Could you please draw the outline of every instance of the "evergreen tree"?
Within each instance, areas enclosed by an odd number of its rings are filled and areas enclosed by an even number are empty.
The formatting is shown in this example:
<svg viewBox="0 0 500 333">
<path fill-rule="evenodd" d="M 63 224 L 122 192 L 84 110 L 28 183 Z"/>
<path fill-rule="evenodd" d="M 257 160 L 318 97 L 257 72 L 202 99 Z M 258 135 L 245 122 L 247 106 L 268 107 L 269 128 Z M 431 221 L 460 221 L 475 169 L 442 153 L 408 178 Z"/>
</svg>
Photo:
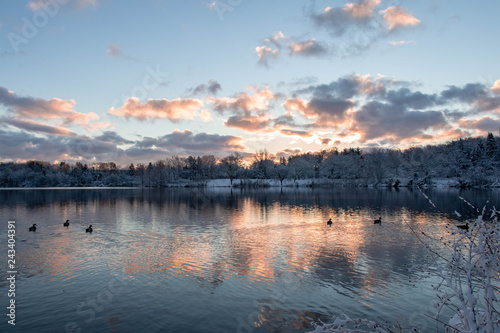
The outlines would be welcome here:
<svg viewBox="0 0 500 333">
<path fill-rule="evenodd" d="M 486 156 L 491 159 L 495 159 L 497 157 L 498 153 L 498 146 L 496 140 L 496 139 L 491 132 L 489 132 L 486 141 Z"/>
</svg>

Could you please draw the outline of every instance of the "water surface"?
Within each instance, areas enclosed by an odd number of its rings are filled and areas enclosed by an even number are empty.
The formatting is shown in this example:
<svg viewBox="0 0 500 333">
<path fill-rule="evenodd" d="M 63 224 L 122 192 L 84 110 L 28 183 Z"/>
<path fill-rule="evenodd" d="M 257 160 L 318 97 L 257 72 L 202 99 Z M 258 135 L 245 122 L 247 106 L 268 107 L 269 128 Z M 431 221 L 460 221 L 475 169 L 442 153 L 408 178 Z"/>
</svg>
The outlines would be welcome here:
<svg viewBox="0 0 500 333">
<path fill-rule="evenodd" d="M 216 189 L 29 189 L 0 191 L 0 236 L 2 253 L 7 254 L 7 220 L 16 220 L 17 232 L 16 332 L 306 332 L 313 329 L 312 322 L 330 321 L 332 315 L 346 313 L 355 318 L 368 318 L 382 323 L 386 321 L 433 330 L 435 293 L 428 282 L 414 283 L 415 274 L 407 267 L 428 262 L 426 251 L 409 227 L 436 237 L 447 236 L 448 215 L 457 209 L 466 217 L 475 216 L 474 210 L 458 198 L 459 194 L 480 208 L 490 196 L 490 205 L 500 202 L 497 191 L 432 190 L 426 192 L 443 211 L 433 208 L 418 190 L 334 189 L 271 189 L 255 191 Z M 0 294 L 7 294 L 6 269 L 0 272 Z M 12 329 L 5 318 L 0 323 L 0 332 Z M 34 222 L 39 227 L 35 234 L 27 230 Z M 93 234 L 86 234 L 84 230 L 91 223 L 94 227 Z M 382 225 L 373 225 L 373 219 L 381 216 Z M 72 223 L 68 229 L 61 225 L 67 218 Z M 325 223 L 330 217 L 334 221 L 331 227 Z"/>
</svg>

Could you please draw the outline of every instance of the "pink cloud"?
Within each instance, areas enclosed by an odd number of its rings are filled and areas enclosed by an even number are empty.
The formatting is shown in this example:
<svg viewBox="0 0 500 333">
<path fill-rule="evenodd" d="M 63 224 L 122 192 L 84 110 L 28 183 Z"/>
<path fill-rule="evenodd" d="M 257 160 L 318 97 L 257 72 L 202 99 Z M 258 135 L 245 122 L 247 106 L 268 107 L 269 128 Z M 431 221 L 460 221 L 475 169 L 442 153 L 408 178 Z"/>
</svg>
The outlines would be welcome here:
<svg viewBox="0 0 500 333">
<path fill-rule="evenodd" d="M 252 95 L 245 92 L 240 93 L 232 97 L 215 98 L 209 97 L 208 102 L 213 104 L 212 109 L 222 115 L 228 113 L 232 114 L 224 123 L 225 126 L 240 129 L 245 131 L 252 132 L 268 130 L 273 130 L 270 128 L 273 118 L 269 112 L 270 104 L 276 97 L 271 91 L 265 88 L 261 89 L 257 87 L 249 87 L 256 92 Z"/>
<path fill-rule="evenodd" d="M 28 131 L 59 136 L 71 136 L 73 137 L 77 135 L 73 132 L 63 127 L 51 126 L 38 121 L 17 119 L 18 118 L 9 118 L 5 117 L 1 118 L 2 122 L 15 127 L 21 129 Z"/>
<path fill-rule="evenodd" d="M 272 59 L 276 59 L 277 58 L 279 54 L 279 50 L 277 49 L 273 49 L 269 47 L 265 46 L 256 46 L 255 51 L 259 59 L 258 63 L 267 67 L 269 65 L 269 61 Z"/>
<path fill-rule="evenodd" d="M 270 90 L 266 89 L 258 89 L 257 87 L 255 94 L 251 95 L 245 92 L 237 94 L 234 98 L 227 97 L 221 98 L 216 98 L 208 97 L 208 102 L 213 104 L 213 109 L 221 114 L 227 111 L 234 112 L 266 111 L 269 107 L 270 101 L 275 99 L 275 95 Z"/>
<path fill-rule="evenodd" d="M 312 56 L 317 55 L 322 55 L 328 53 L 328 47 L 323 43 L 317 41 L 313 38 L 305 41 L 298 42 L 294 42 L 290 43 L 290 55 Z"/>
<path fill-rule="evenodd" d="M 199 118 L 204 121 L 208 121 L 211 120 L 211 116 L 208 110 L 201 110 L 203 103 L 201 100 L 188 98 L 184 99 L 178 98 L 173 100 L 161 99 L 150 99 L 146 102 L 142 103 L 137 97 L 131 97 L 126 100 L 122 107 L 117 110 L 114 108 L 109 109 L 108 113 L 118 117 L 135 118 L 141 121 L 148 120 L 163 119 L 167 119 L 173 122 L 177 122 L 183 119 L 192 120 L 195 118 Z"/>
<path fill-rule="evenodd" d="M 492 91 L 496 93 L 500 93 L 500 80 L 496 80 L 494 84 L 491 88 Z"/>
<path fill-rule="evenodd" d="M 86 127 L 93 121 L 99 120 L 99 116 L 93 112 L 87 113 L 81 113 L 74 110 L 75 100 L 64 100 L 57 98 L 52 98 L 47 100 L 38 98 L 19 96 L 15 93 L 0 86 L 0 104 L 5 105 L 12 114 L 13 118 L 22 119 L 35 119 L 52 120 L 56 121 L 61 125 L 68 125 L 75 124 Z"/>
<path fill-rule="evenodd" d="M 274 131 L 270 126 L 271 120 L 269 117 L 256 115 L 240 116 L 232 116 L 228 118 L 224 125 L 231 128 L 237 128 L 244 131 L 248 132 L 269 131 Z"/>
<path fill-rule="evenodd" d="M 391 6 L 384 10 L 379 11 L 380 14 L 383 14 L 383 19 L 388 25 L 389 30 L 393 30 L 399 27 L 410 26 L 416 26 L 422 22 L 416 18 L 411 14 L 407 12 L 404 8 L 395 6 Z"/>
<path fill-rule="evenodd" d="M 500 127 L 500 119 L 496 119 L 486 116 L 479 119 L 472 119 L 474 120 L 466 119 L 460 121 L 459 126 L 462 128 L 467 128 L 473 130 L 479 131 L 481 135 L 483 135 L 489 132 L 493 132 L 497 131 Z"/>
<path fill-rule="evenodd" d="M 349 3 L 344 6 L 343 9 L 346 13 L 352 17 L 357 18 L 366 18 L 370 17 L 373 13 L 374 8 L 379 5 L 381 1 L 379 0 L 364 0 L 366 1 L 361 1 L 357 3 Z"/>
</svg>

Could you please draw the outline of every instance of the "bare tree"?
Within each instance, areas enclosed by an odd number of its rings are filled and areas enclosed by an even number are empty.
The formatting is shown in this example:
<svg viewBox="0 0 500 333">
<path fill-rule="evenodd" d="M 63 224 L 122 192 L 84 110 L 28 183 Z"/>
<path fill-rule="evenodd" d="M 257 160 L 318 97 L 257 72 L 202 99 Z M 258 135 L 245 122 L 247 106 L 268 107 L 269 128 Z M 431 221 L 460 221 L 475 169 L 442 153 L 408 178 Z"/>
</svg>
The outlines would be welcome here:
<svg viewBox="0 0 500 333">
<path fill-rule="evenodd" d="M 222 164 L 223 169 L 228 176 L 229 177 L 231 186 L 232 186 L 233 180 L 237 177 L 242 166 L 242 155 L 237 152 L 235 152 L 228 156 L 223 158 L 221 161 L 221 166 Z"/>
</svg>

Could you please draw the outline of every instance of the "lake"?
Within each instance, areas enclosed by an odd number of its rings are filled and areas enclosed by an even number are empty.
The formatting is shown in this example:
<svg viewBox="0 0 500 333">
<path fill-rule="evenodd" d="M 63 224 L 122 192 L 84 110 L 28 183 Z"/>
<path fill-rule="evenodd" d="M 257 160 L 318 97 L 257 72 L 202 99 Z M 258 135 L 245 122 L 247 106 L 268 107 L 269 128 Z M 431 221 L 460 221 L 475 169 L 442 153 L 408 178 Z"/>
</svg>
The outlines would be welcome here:
<svg viewBox="0 0 500 333">
<path fill-rule="evenodd" d="M 443 212 L 431 206 L 418 190 L 350 189 L 271 188 L 262 190 L 200 189 L 28 189 L 0 190 L 0 238 L 5 268 L 7 263 L 7 221 L 16 221 L 16 327 L 7 324 L 7 268 L 0 272 L 2 301 L 0 331 L 42 332 L 307 332 L 314 329 L 313 322 L 331 322 L 332 315 L 348 314 L 351 318 L 367 318 L 381 323 L 398 321 L 405 327 L 417 326 L 424 331 L 433 330 L 436 298 L 429 281 L 414 282 L 419 273 L 408 269 L 414 264 L 428 264 L 429 258 L 425 248 L 412 233 L 410 227 L 437 237 L 448 237 L 449 215 L 458 210 L 466 218 L 476 216 L 474 210 L 460 199 L 459 195 L 481 208 L 491 198 L 490 206 L 500 203 L 499 191 L 444 189 L 424 190 Z M 38 228 L 35 233 L 27 230 L 34 222 Z M 91 223 L 94 229 L 91 235 L 84 231 Z M 380 226 L 372 222 L 378 217 L 383 218 Z M 70 220 L 70 227 L 62 227 L 66 219 Z M 331 227 L 325 223 L 330 217 L 333 222 Z"/>
</svg>

